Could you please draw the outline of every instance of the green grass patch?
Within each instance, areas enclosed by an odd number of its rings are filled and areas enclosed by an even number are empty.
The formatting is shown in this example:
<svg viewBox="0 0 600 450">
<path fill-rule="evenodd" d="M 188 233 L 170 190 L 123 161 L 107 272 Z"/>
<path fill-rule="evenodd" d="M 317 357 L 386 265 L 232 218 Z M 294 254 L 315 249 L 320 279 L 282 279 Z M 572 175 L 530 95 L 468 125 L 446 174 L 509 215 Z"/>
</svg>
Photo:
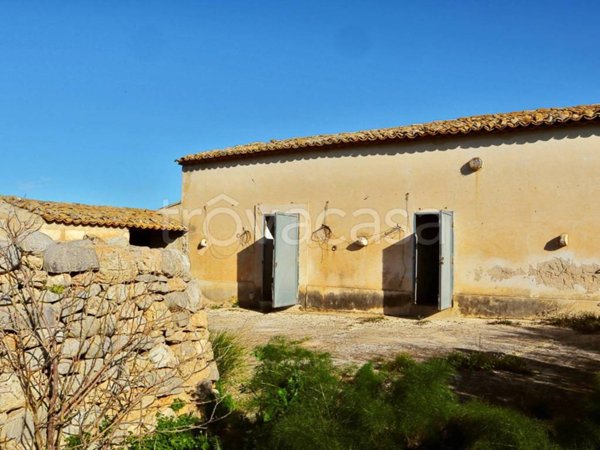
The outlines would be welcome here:
<svg viewBox="0 0 600 450">
<path fill-rule="evenodd" d="M 227 331 L 220 331 L 209 334 L 215 361 L 219 370 L 220 382 L 225 384 L 233 382 L 239 374 L 243 372 L 247 365 L 247 358 L 248 352 L 241 342 L 240 338 L 236 335 Z"/>
</svg>

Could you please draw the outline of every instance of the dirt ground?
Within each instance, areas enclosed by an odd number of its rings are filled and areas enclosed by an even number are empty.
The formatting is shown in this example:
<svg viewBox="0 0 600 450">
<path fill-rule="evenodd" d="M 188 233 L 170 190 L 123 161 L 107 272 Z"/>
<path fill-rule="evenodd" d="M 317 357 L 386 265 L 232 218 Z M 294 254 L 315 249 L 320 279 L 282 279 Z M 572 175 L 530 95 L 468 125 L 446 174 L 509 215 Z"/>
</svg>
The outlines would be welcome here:
<svg viewBox="0 0 600 450">
<path fill-rule="evenodd" d="M 214 331 L 226 330 L 237 334 L 248 348 L 265 343 L 273 336 L 282 335 L 295 340 L 304 340 L 306 347 L 329 352 L 337 365 L 358 365 L 379 358 L 389 358 L 404 351 L 419 360 L 448 353 L 454 350 L 499 352 L 522 357 L 534 375 L 523 376 L 498 372 L 482 374 L 474 373 L 464 374 L 458 387 L 467 396 L 487 397 L 494 402 L 517 404 L 526 396 L 529 409 L 532 402 L 531 397 L 553 398 L 552 402 L 559 408 L 574 397 L 584 397 L 592 382 L 594 373 L 600 371 L 600 335 L 583 335 L 571 330 L 553 327 L 530 321 L 512 321 L 511 325 L 494 324 L 492 320 L 468 318 L 456 318 L 421 320 L 355 313 L 335 313 L 307 312 L 296 308 L 267 314 L 238 308 L 209 309 L 209 327 Z"/>
<path fill-rule="evenodd" d="M 240 335 L 248 347 L 266 343 L 272 336 L 281 335 L 294 339 L 307 339 L 305 346 L 330 352 L 336 362 L 342 364 L 360 364 L 378 357 L 390 357 L 403 351 L 418 359 L 440 355 L 458 349 L 499 352 L 511 354 L 543 363 L 583 370 L 600 370 L 600 335 L 583 335 L 570 330 L 543 325 L 532 321 L 511 321 L 514 325 L 497 325 L 491 320 L 467 318 L 421 320 L 355 313 L 335 313 L 307 312 L 296 309 L 273 312 L 267 314 L 238 308 L 209 309 L 209 325 L 212 330 L 227 330 Z"/>
</svg>

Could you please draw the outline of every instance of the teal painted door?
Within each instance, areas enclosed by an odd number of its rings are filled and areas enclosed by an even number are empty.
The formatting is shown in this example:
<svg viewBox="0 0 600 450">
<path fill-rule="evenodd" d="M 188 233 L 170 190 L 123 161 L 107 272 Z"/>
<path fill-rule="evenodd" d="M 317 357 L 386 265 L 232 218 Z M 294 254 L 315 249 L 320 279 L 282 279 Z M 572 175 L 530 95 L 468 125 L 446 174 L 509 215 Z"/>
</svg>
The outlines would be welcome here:
<svg viewBox="0 0 600 450">
<path fill-rule="evenodd" d="M 440 244 L 439 249 L 440 257 L 439 280 L 438 310 L 443 310 L 452 307 L 453 291 L 453 254 L 454 250 L 453 227 L 453 212 L 442 210 L 439 216 L 439 236 Z"/>
<path fill-rule="evenodd" d="M 298 294 L 298 268 L 299 246 L 299 220 L 298 215 L 278 213 L 274 214 L 275 222 L 274 251 L 272 295 L 274 308 L 290 306 L 297 304 Z"/>
</svg>

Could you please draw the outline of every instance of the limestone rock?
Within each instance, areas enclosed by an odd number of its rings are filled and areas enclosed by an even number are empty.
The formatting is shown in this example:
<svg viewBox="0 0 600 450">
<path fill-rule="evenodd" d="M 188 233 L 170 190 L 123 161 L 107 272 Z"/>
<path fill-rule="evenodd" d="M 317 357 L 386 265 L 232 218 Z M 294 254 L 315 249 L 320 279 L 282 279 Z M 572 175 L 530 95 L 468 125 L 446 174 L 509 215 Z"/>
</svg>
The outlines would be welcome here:
<svg viewBox="0 0 600 450">
<path fill-rule="evenodd" d="M 148 352 L 148 356 L 154 365 L 157 369 L 168 368 L 174 368 L 178 365 L 178 360 L 174 352 L 167 345 L 163 344 L 159 344 L 153 348 Z"/>
<path fill-rule="evenodd" d="M 165 300 L 166 305 L 172 310 L 181 309 L 185 309 L 193 313 L 199 311 L 202 305 L 200 288 L 199 284 L 196 280 L 192 280 L 189 284 L 185 292 L 173 292 L 166 295 Z"/>
<path fill-rule="evenodd" d="M 83 272 L 91 270 L 97 270 L 99 267 L 99 262 L 96 253 L 91 245 L 84 243 L 88 241 L 73 241 L 62 243 L 56 243 L 48 247 L 44 253 L 44 270 L 52 274 L 70 273 Z"/>
<path fill-rule="evenodd" d="M 188 326 L 190 318 L 190 312 L 186 310 L 181 310 L 174 312 L 172 315 L 172 320 L 176 327 L 182 329 Z"/>
<path fill-rule="evenodd" d="M 153 282 L 149 284 L 148 285 L 148 289 L 150 292 L 164 294 L 169 293 L 170 291 L 168 284 L 169 283 L 164 282 L 160 282 L 156 281 L 158 282 Z"/>
<path fill-rule="evenodd" d="M 144 294 L 134 299 L 136 305 L 139 309 L 144 311 L 148 309 L 154 302 L 157 302 L 162 301 L 162 297 L 158 295 L 146 294 Z"/>
<path fill-rule="evenodd" d="M 129 290 L 127 285 L 121 284 L 115 284 L 109 286 L 106 293 L 106 297 L 108 300 L 112 300 L 120 303 L 128 299 L 129 294 Z"/>
<path fill-rule="evenodd" d="M 190 267 L 189 259 L 182 252 L 172 249 L 167 249 L 162 251 L 162 257 L 161 268 L 163 273 L 169 277 L 176 277 L 189 273 Z"/>
<path fill-rule="evenodd" d="M 179 329 L 167 329 L 165 332 L 165 339 L 166 343 L 171 344 L 175 344 L 180 343 L 184 341 L 186 337 L 186 333 L 183 331 Z"/>
<path fill-rule="evenodd" d="M 51 287 L 52 286 L 59 286 L 68 287 L 71 285 L 72 281 L 72 277 L 68 274 L 64 273 L 65 274 L 49 275 L 48 274 L 47 281 L 47 286 Z"/>
<path fill-rule="evenodd" d="M 101 336 L 94 336 L 85 342 L 85 359 L 92 359 L 101 358 L 108 354 L 111 348 L 111 339 L 107 337 Z"/>
<path fill-rule="evenodd" d="M 143 317 L 154 324 L 155 327 L 160 327 L 171 322 L 171 313 L 168 307 L 165 302 L 156 302 L 151 304 L 148 309 L 144 312 Z"/>
<path fill-rule="evenodd" d="M 0 413 L 9 412 L 24 406 L 25 402 L 18 379 L 14 374 L 3 374 L 0 378 Z"/>
<path fill-rule="evenodd" d="M 157 249 L 153 249 L 142 247 L 133 247 L 132 250 L 138 269 L 140 273 L 155 274 L 161 272 L 161 251 Z"/>
<path fill-rule="evenodd" d="M 29 234 L 18 244 L 22 251 L 28 253 L 37 254 L 41 254 L 49 247 L 55 243 L 52 238 L 46 234 L 39 231 L 36 231 L 30 234 Z"/>
<path fill-rule="evenodd" d="M 189 282 L 187 286 L 186 293 L 190 299 L 190 306 L 191 304 L 190 312 L 196 312 L 201 309 L 202 305 L 202 300 L 201 295 L 202 297 L 201 289 L 199 281 L 194 279 Z"/>
<path fill-rule="evenodd" d="M 17 448 L 33 448 L 31 431 L 33 428 L 33 416 L 31 412 L 24 409 L 20 409 L 9 413 L 5 424 L 4 425 L 4 434 L 8 440 L 13 440 L 19 442 Z"/>
<path fill-rule="evenodd" d="M 147 273 L 139 275 L 135 278 L 135 281 L 139 282 L 148 283 L 152 283 L 158 281 L 159 281 L 159 276 L 151 274 L 145 274 Z"/>
<path fill-rule="evenodd" d="M 76 358 L 80 356 L 84 353 L 84 344 L 78 339 L 72 338 L 68 338 L 64 340 L 61 349 L 61 356 L 64 358 L 72 359 Z"/>
<path fill-rule="evenodd" d="M 9 242 L 5 241 L 0 241 L 0 274 L 11 272 L 19 266 L 21 257 L 21 253 L 19 249 L 13 244 Z"/>
<path fill-rule="evenodd" d="M 205 311 L 198 311 L 190 316 L 189 325 L 192 328 L 207 328 L 208 324 L 208 320 L 207 315 Z"/>
<path fill-rule="evenodd" d="M 111 303 L 106 298 L 94 296 L 88 299 L 86 303 L 86 310 L 87 314 L 94 316 L 98 318 L 102 317 L 108 314 L 111 310 Z"/>
<path fill-rule="evenodd" d="M 177 277 L 175 278 L 169 279 L 166 284 L 168 286 L 166 286 L 169 292 L 178 291 L 185 291 L 187 287 L 187 283 L 181 278 Z"/>
<path fill-rule="evenodd" d="M 99 270 L 97 276 L 98 281 L 105 283 L 124 283 L 133 281 L 138 274 L 138 268 L 133 253 L 126 248 L 104 245 L 97 245 L 95 249 L 99 262 Z"/>
</svg>

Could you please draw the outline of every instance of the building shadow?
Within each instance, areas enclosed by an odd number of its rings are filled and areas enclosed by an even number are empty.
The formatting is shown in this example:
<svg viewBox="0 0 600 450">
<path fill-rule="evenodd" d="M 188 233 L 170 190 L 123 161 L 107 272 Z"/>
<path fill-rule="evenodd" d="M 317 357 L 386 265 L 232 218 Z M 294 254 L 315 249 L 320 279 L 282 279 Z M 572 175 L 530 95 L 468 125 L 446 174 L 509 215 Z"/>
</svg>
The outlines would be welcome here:
<svg viewBox="0 0 600 450">
<path fill-rule="evenodd" d="M 261 258 L 262 244 L 259 240 L 241 249 L 237 254 L 237 298 L 239 307 L 258 311 L 262 297 L 261 286 L 257 286 L 256 280 L 259 280 L 262 275 L 262 263 Z"/>
<path fill-rule="evenodd" d="M 382 254 L 382 280 L 383 302 L 383 311 L 385 315 L 398 316 L 405 316 L 410 315 L 412 300 L 413 269 L 412 264 L 414 249 L 413 234 L 404 237 L 397 242 L 383 249 Z"/>
</svg>

